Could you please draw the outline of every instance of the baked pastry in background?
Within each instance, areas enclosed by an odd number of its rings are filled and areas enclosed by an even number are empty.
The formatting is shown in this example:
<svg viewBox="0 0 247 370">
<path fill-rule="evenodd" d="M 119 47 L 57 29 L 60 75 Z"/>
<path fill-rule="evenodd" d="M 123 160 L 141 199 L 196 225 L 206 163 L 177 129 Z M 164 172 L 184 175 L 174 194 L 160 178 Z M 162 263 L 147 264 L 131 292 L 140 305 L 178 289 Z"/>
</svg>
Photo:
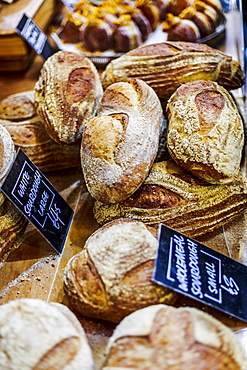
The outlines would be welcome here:
<svg viewBox="0 0 247 370">
<path fill-rule="evenodd" d="M 126 52 L 141 45 L 157 27 L 160 20 L 164 18 L 166 6 L 165 0 L 134 1 L 124 0 L 126 1 L 118 0 L 105 1 L 99 4 L 93 4 L 84 0 L 77 3 L 73 12 L 66 14 L 57 33 L 64 43 L 77 43 L 80 50 L 87 53 L 95 53 L 108 51 L 111 53 L 121 53 Z"/>
<path fill-rule="evenodd" d="M 124 81 L 134 77 L 144 80 L 148 84 L 155 90 L 160 99 L 167 100 L 180 85 L 187 82 L 201 79 L 213 81 L 217 82 L 228 90 L 236 89 L 242 86 L 245 80 L 243 71 L 239 62 L 232 59 L 232 57 L 225 54 L 220 51 L 203 44 L 190 43 L 190 42 L 171 41 L 142 46 L 131 51 L 110 62 L 105 69 L 102 75 L 102 83 L 104 88 L 115 82 Z"/>
<path fill-rule="evenodd" d="M 184 307 L 176 308 L 160 304 L 144 308 L 135 312 L 124 318 L 116 328 L 109 340 L 106 354 L 106 358 L 102 370 L 119 369 L 129 369 L 176 370 L 198 370 L 215 369 L 242 370 L 246 369 L 246 358 L 243 349 L 231 330 L 219 321 L 202 311 L 191 307 Z"/>
<path fill-rule="evenodd" d="M 119 219 L 98 229 L 88 238 L 82 251 L 70 259 L 65 269 L 64 276 L 64 288 L 69 302 L 69 306 L 74 310 L 84 315 L 115 322 L 119 322 L 123 317 L 140 308 L 159 303 L 173 304 L 176 299 L 177 294 L 169 289 L 152 282 L 154 266 L 158 245 L 157 232 L 146 226 L 141 222 Z"/>
<path fill-rule="evenodd" d="M 185 234 L 190 237 L 196 237 L 212 231 L 224 224 L 237 215 L 247 207 L 247 180 L 240 172 L 231 183 L 219 185 L 211 185 L 197 178 L 177 165 L 172 159 L 164 162 L 158 162 L 154 164 L 149 175 L 137 191 L 124 201 L 116 204 L 109 205 L 96 201 L 94 205 L 94 215 L 98 223 L 102 225 L 112 220 L 123 217 L 142 222 L 157 228 L 160 222 Z"/>
<path fill-rule="evenodd" d="M 65 370 L 76 370 L 81 369 L 90 370 L 94 370 L 94 363 L 91 350 L 88 343 L 84 330 L 74 314 L 65 306 L 59 303 L 48 303 L 39 299 L 24 298 L 14 300 L 0 306 L 0 365 L 1 369 L 41 370 L 42 369 Z"/>
<path fill-rule="evenodd" d="M 244 125 L 236 104 L 227 90 L 215 82 L 210 81 L 198 80 L 181 85 L 171 97 L 167 103 L 166 110 L 168 121 L 167 148 L 172 158 L 181 166 L 199 178 L 213 184 L 232 182 L 234 177 L 239 173 L 244 143 Z"/>
<path fill-rule="evenodd" d="M 92 62 L 87 58 L 74 52 L 64 51 L 58 51 L 46 60 L 40 72 L 39 78 L 35 86 L 35 106 L 49 136 L 56 142 L 66 144 L 73 144 L 81 138 L 83 128 L 86 121 L 96 115 L 100 98 L 103 92 L 98 71 Z"/>
<path fill-rule="evenodd" d="M 142 80 L 132 79 L 128 81 L 113 84 L 106 89 L 101 100 L 97 116 L 86 122 L 83 131 L 81 145 L 81 163 L 84 176 L 87 187 L 91 195 L 96 199 L 106 203 L 114 203 L 119 202 L 131 195 L 141 184 L 147 176 L 156 156 L 158 151 L 159 141 L 164 122 L 163 112 L 161 104 L 154 90 Z"/>
<path fill-rule="evenodd" d="M 79 143 L 75 145 L 66 145 L 55 142 L 48 134 L 40 118 L 37 114 L 34 105 L 34 90 L 26 91 L 8 96 L 0 102 L 0 125 L 6 128 L 10 134 L 14 143 L 16 149 L 20 148 L 42 172 L 58 171 L 81 166 L 80 165 L 80 147 Z"/>
<path fill-rule="evenodd" d="M 166 17 L 161 26 L 164 32 L 167 32 L 167 41 L 178 41 L 197 42 L 197 41 L 214 33 L 222 17 L 222 9 L 221 2 L 218 0 L 208 1 L 202 0 L 192 0 L 189 5 L 183 0 L 171 0 L 168 5 Z M 179 7 L 176 3 L 181 3 Z"/>
</svg>

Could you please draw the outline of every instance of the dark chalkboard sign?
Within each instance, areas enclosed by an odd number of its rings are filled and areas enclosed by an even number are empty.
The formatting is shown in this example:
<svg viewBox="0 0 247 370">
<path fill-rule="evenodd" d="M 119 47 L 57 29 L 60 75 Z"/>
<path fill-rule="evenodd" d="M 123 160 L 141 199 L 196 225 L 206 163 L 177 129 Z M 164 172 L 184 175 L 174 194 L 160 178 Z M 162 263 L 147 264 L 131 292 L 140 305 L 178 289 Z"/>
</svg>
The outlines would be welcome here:
<svg viewBox="0 0 247 370">
<path fill-rule="evenodd" d="M 4 193 L 13 203 L 40 232 L 55 249 L 58 253 L 62 252 L 66 239 L 72 220 L 74 212 L 51 184 L 28 157 L 19 149 L 15 160 L 1 188 Z"/>
<path fill-rule="evenodd" d="M 34 21 L 25 14 L 24 13 L 18 24 L 16 27 L 16 31 L 27 41 L 36 52 L 36 53 L 41 55 L 45 60 L 55 53 L 55 51 L 50 44 L 47 39 L 47 37 L 44 32 L 40 29 Z"/>
<path fill-rule="evenodd" d="M 176 231 L 161 224 L 159 238 L 159 246 L 154 275 L 154 281 L 197 300 L 214 307 L 220 310 L 243 320 L 247 322 L 247 267 L 244 265 Z"/>
</svg>

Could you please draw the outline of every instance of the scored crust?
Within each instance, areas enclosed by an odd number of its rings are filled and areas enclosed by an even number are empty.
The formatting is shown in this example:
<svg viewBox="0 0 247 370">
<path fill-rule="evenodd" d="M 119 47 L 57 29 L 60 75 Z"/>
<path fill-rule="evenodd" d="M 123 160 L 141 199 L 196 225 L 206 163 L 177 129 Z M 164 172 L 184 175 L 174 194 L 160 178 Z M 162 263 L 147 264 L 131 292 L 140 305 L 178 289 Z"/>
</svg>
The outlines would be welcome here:
<svg viewBox="0 0 247 370">
<path fill-rule="evenodd" d="M 50 304 L 38 299 L 24 298 L 22 299 L 14 300 L 0 306 L 0 362 L 1 368 L 8 369 L 37 370 L 49 369 L 58 370 L 77 370 L 82 366 L 87 370 L 93 370 L 94 366 L 93 362 L 92 353 L 87 341 L 84 331 L 76 317 L 67 307 L 57 303 Z"/>
<path fill-rule="evenodd" d="M 242 370 L 246 369 L 246 359 L 242 349 L 236 338 L 231 330 L 213 317 L 197 309 L 189 307 L 184 307 L 176 308 L 164 305 L 154 305 L 135 312 L 124 318 L 116 328 L 108 343 L 105 365 L 102 370 L 115 368 L 152 369 L 156 370 L 160 369 L 169 370 L 194 370 L 217 369 Z"/>
<path fill-rule="evenodd" d="M 59 51 L 46 60 L 41 70 L 39 79 L 35 86 L 35 102 L 36 108 L 48 133 L 52 139 L 60 143 L 71 144 L 75 143 L 81 136 L 84 124 L 86 120 L 95 116 L 103 91 L 99 75 L 97 70 L 93 63 L 88 58 L 73 52 L 65 51 Z"/>
<path fill-rule="evenodd" d="M 71 258 L 66 267 L 64 275 L 64 287 L 71 307 L 84 315 L 115 322 L 119 322 L 123 317 L 136 310 L 151 304 L 164 303 L 171 304 L 176 300 L 177 294 L 169 289 L 160 286 L 152 281 L 155 259 L 158 246 L 158 240 L 149 229 L 141 222 L 120 219 L 112 222 L 99 229 L 87 239 L 84 250 Z"/>
<path fill-rule="evenodd" d="M 102 98 L 97 117 L 90 120 L 86 123 L 82 137 L 81 148 L 81 162 L 84 176 L 89 191 L 94 198 L 105 203 L 116 203 L 126 198 L 136 190 L 144 180 L 148 173 L 153 163 L 158 151 L 159 140 L 164 121 L 163 112 L 159 99 L 153 90 L 144 81 L 134 79 L 127 82 L 122 82 L 111 85 L 108 89 L 106 89 Z"/>
<path fill-rule="evenodd" d="M 228 90 L 236 89 L 244 84 L 244 73 L 239 62 L 232 59 L 232 57 L 227 55 L 222 52 L 204 44 L 200 44 L 180 41 L 169 41 L 141 46 L 111 61 L 107 66 L 102 75 L 102 83 L 104 88 L 115 82 L 121 81 L 125 81 L 130 78 L 140 78 L 152 87 L 160 98 L 167 100 L 180 85 L 187 82 L 200 79 L 216 81 Z"/>
<path fill-rule="evenodd" d="M 242 119 L 234 102 L 227 90 L 215 82 L 200 80 L 181 85 L 171 97 L 168 102 L 166 109 L 168 120 L 168 124 L 167 147 L 173 159 L 181 166 L 192 173 L 199 178 L 213 184 L 231 182 L 233 178 L 240 170 L 240 164 L 242 156 L 242 151 L 244 143 L 244 131 Z"/>
</svg>

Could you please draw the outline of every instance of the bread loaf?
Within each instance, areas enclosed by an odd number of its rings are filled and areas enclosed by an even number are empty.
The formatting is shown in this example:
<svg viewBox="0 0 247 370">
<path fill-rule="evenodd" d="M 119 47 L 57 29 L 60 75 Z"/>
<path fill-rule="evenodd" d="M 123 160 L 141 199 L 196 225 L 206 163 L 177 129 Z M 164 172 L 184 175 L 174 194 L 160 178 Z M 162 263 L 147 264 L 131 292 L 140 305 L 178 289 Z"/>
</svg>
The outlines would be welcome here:
<svg viewBox="0 0 247 370">
<path fill-rule="evenodd" d="M 16 154 L 15 149 L 14 143 L 7 129 L 0 125 L 0 184 L 2 184 L 9 170 L 13 163 Z"/>
<path fill-rule="evenodd" d="M 47 303 L 39 299 L 32 299 L 24 298 L 11 301 L 1 306 L 0 307 L 0 365 L 1 369 L 41 370 L 45 369 L 60 370 L 76 370 L 80 369 L 93 370 L 94 366 L 91 350 L 88 344 L 84 330 L 74 314 L 64 305 L 57 303 Z"/>
<path fill-rule="evenodd" d="M 0 258 L 4 257 L 5 258 L 10 251 L 14 248 L 18 247 L 21 242 L 21 238 L 25 230 L 28 223 L 27 219 L 25 217 L 15 206 L 3 193 L 0 193 Z"/>
<path fill-rule="evenodd" d="M 71 258 L 66 267 L 64 275 L 64 286 L 68 299 L 70 307 L 74 310 L 81 313 L 86 316 L 90 316 L 114 322 L 119 322 L 123 317 L 136 310 L 151 304 L 162 303 L 172 304 L 175 300 L 177 295 L 168 288 L 162 287 L 152 281 L 153 270 L 158 246 L 157 233 L 155 233 L 141 222 L 120 219 L 110 223 L 95 231 L 87 240 L 85 246 L 81 252 Z"/>
<path fill-rule="evenodd" d="M 106 359 L 102 370 L 125 369 L 129 369 L 176 370 L 198 370 L 215 369 L 242 370 L 246 369 L 246 357 L 242 348 L 231 330 L 219 321 L 204 312 L 192 307 L 184 307 L 176 308 L 160 304 L 144 308 L 131 314 L 120 322 L 109 341 L 106 353 Z"/>
<path fill-rule="evenodd" d="M 228 91 L 216 83 L 210 81 L 198 80 L 181 85 L 172 96 L 169 100 L 166 109 L 168 120 L 167 148 L 173 159 L 181 166 L 192 173 L 199 178 L 213 184 L 231 182 L 240 170 L 240 164 L 242 157 L 242 153 L 244 142 L 244 129 L 242 119 L 234 102 Z"/>
<path fill-rule="evenodd" d="M 159 140 L 164 119 L 161 104 L 153 89 L 144 82 L 135 78 L 126 82 L 122 82 L 111 85 L 104 92 L 98 112 L 98 116 L 87 121 L 84 128 L 81 145 L 81 163 L 86 184 L 91 195 L 96 199 L 106 203 L 115 203 L 121 201 L 129 196 L 141 185 L 148 173 L 152 165 L 158 150 Z"/>
<path fill-rule="evenodd" d="M 225 54 L 204 44 L 189 43 L 189 42 L 170 41 L 149 45 L 139 47 L 110 62 L 106 68 L 102 75 L 102 83 L 105 88 L 113 83 L 126 80 L 133 77 L 142 79 L 152 87 L 160 98 L 167 100 L 180 85 L 187 82 L 200 79 L 216 81 L 228 90 L 239 88 L 244 84 L 244 73 L 239 62 L 232 59 L 232 57 Z"/>
<path fill-rule="evenodd" d="M 20 236 L 24 230 L 27 224 L 27 220 L 16 208 L 1 191 L 0 193 L 0 258 L 13 247 L 14 243 L 16 243 Z M 16 154 L 15 150 L 14 143 L 7 129 L 0 124 L 0 184 L 3 183 L 13 163 Z"/>
<path fill-rule="evenodd" d="M 112 205 L 107 205 L 99 202 L 95 202 L 94 209 L 94 213 L 96 220 L 100 225 L 121 217 L 125 217 L 157 227 L 161 223 L 173 228 L 191 237 L 195 237 L 206 233 L 212 231 L 227 222 L 247 207 L 247 180 L 240 172 L 231 183 L 219 185 L 211 185 L 196 178 L 192 175 L 178 166 L 171 160 L 162 162 L 155 163 L 149 175 L 139 189 L 131 196 L 123 202 Z"/>
<path fill-rule="evenodd" d="M 103 92 L 98 72 L 93 63 L 87 58 L 74 52 L 64 51 L 58 51 L 46 60 L 41 70 L 39 79 L 35 86 L 35 102 L 38 114 L 39 114 L 48 133 L 52 139 L 60 143 L 72 144 L 80 139 L 85 122 L 96 114 L 99 102 Z"/>
<path fill-rule="evenodd" d="M 79 143 L 72 145 L 65 145 L 54 141 L 48 134 L 40 118 L 37 114 L 34 105 L 34 91 L 32 90 L 11 95 L 0 102 L 0 112 L 2 112 L 0 120 L 0 124 L 6 128 L 10 134 L 15 145 L 16 149 L 21 148 L 26 155 L 33 161 L 42 172 L 58 171 L 70 168 L 80 167 L 80 147 Z"/>
</svg>

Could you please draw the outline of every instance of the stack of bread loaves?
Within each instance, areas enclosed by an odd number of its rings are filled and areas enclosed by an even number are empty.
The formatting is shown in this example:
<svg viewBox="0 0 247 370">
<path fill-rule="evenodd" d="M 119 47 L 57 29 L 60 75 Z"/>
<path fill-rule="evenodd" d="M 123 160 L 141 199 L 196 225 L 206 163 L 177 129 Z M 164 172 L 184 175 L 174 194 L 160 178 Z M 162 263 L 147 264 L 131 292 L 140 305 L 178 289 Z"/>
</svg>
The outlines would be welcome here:
<svg viewBox="0 0 247 370">
<path fill-rule="evenodd" d="M 57 52 L 45 62 L 35 89 L 35 102 L 37 110 L 49 135 L 57 142 L 71 144 L 81 140 L 81 165 L 88 191 L 96 201 L 94 211 L 95 217 L 100 225 L 117 218 L 125 217 L 141 221 L 157 226 L 161 221 L 194 237 L 213 230 L 226 222 L 246 207 L 247 197 L 247 181 L 240 173 L 240 164 L 244 142 L 243 122 L 236 106 L 228 91 L 242 86 L 244 82 L 244 74 L 239 63 L 223 53 L 205 45 L 182 42 L 167 42 L 136 48 L 108 64 L 101 78 L 93 64 L 88 58 L 72 52 Z M 160 139 L 165 127 L 164 114 L 168 120 L 167 147 L 170 155 L 177 165 L 166 163 L 155 164 L 160 146 Z"/>
<path fill-rule="evenodd" d="M 86 58 L 70 52 L 58 52 L 46 61 L 35 89 L 35 99 L 37 110 L 50 136 L 58 142 L 71 143 L 81 140 L 81 165 L 87 188 L 95 201 L 94 214 L 100 226 L 88 239 L 82 251 L 71 258 L 64 271 L 64 287 L 70 307 L 83 315 L 118 323 L 123 319 L 110 341 L 104 370 L 120 368 L 145 369 L 204 369 L 206 363 L 211 368 L 245 369 L 246 365 L 243 354 L 231 331 L 204 313 L 191 309 L 176 309 L 170 306 L 174 304 L 178 294 L 151 281 L 158 247 L 157 225 L 162 222 L 191 236 L 202 235 L 225 223 L 247 206 L 247 180 L 240 172 L 240 164 L 244 142 L 243 123 L 237 108 L 228 91 L 243 86 L 244 75 L 239 63 L 222 53 L 205 46 L 179 42 L 168 42 L 140 48 L 128 53 L 108 65 L 102 77 L 103 90 L 99 76 L 94 67 Z M 161 136 L 165 127 L 164 115 L 168 117 L 167 144 L 171 159 L 161 162 L 156 162 Z M 162 108 L 161 99 L 166 101 L 166 109 Z M 202 329 L 203 338 L 199 333 Z"/>
<path fill-rule="evenodd" d="M 16 149 L 21 148 L 25 153 L 37 166 L 42 172 L 57 171 L 80 166 L 79 153 L 80 147 L 78 143 L 76 145 L 70 146 L 55 142 L 47 133 L 43 124 L 34 107 L 34 91 L 28 91 L 12 95 L 11 95 L 0 102 L 0 124 L 6 128 L 10 134 L 14 142 Z"/>
</svg>

